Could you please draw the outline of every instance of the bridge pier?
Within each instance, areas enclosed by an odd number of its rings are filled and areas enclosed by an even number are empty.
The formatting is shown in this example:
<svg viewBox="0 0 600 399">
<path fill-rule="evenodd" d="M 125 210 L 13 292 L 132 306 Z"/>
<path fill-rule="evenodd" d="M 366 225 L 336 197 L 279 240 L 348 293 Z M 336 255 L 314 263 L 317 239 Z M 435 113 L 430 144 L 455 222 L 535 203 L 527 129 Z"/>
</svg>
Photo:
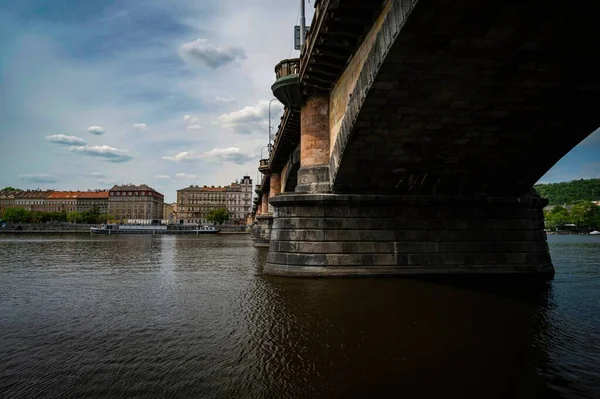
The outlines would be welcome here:
<svg viewBox="0 0 600 399">
<path fill-rule="evenodd" d="M 329 130 L 329 95 L 314 95 L 308 98 L 301 109 L 300 169 L 298 171 L 298 183 L 295 191 L 306 193 L 327 192 L 331 191 L 329 171 L 329 153 L 330 149 Z"/>
<path fill-rule="evenodd" d="M 323 194 L 283 194 L 271 199 L 274 211 L 270 248 L 264 272 L 272 275 L 311 277 L 335 276 L 476 274 L 531 275 L 544 279 L 552 277 L 554 273 L 543 228 L 542 209 L 546 201 L 536 197 L 528 196 L 508 198 L 484 198 Z"/>
</svg>

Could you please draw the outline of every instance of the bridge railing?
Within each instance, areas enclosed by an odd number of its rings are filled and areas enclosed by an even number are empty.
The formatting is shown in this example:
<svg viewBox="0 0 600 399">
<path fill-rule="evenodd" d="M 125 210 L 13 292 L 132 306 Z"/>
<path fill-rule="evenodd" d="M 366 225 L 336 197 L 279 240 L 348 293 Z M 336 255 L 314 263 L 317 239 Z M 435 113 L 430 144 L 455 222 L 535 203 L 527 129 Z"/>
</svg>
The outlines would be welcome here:
<svg viewBox="0 0 600 399">
<path fill-rule="evenodd" d="M 286 59 L 279 62 L 275 67 L 276 79 L 289 75 L 294 74 L 298 74 L 300 69 L 300 58 L 295 58 L 293 59 Z"/>
</svg>

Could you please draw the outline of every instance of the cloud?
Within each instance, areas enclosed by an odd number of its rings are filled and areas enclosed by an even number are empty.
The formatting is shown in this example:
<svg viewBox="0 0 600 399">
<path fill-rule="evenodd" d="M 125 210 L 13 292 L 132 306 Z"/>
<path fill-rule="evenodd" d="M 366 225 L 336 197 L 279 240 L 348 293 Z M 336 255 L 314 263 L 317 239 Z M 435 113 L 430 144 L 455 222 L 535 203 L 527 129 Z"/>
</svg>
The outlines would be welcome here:
<svg viewBox="0 0 600 399">
<path fill-rule="evenodd" d="M 38 183 L 55 183 L 59 181 L 54 177 L 50 175 L 46 174 L 23 174 L 18 176 L 21 180 Z"/>
<path fill-rule="evenodd" d="M 87 130 L 88 132 L 95 135 L 102 135 L 105 133 L 105 129 L 103 127 L 99 126 L 91 126 L 87 128 Z"/>
<path fill-rule="evenodd" d="M 178 162 L 191 162 L 196 161 L 201 157 L 193 151 L 185 151 L 179 153 L 174 156 L 163 156 L 162 159 L 165 160 L 173 161 Z"/>
<path fill-rule="evenodd" d="M 214 69 L 221 67 L 231 62 L 246 59 L 246 55 L 244 49 L 240 47 L 217 47 L 209 43 L 207 39 L 200 38 L 194 41 L 185 43 L 180 46 L 180 55 L 185 59 L 190 59 L 199 61 Z"/>
<path fill-rule="evenodd" d="M 183 120 L 186 126 L 186 129 L 195 130 L 201 129 L 202 127 L 199 123 L 199 118 L 194 116 L 188 115 L 187 114 L 183 116 Z"/>
<path fill-rule="evenodd" d="M 83 176 L 89 177 L 96 178 L 103 178 L 106 176 L 102 173 L 98 172 L 91 172 L 93 173 L 88 173 Z"/>
<path fill-rule="evenodd" d="M 143 123 L 134 123 L 133 128 L 138 131 L 145 131 L 147 127 L 147 124 Z"/>
<path fill-rule="evenodd" d="M 90 156 L 97 157 L 105 158 L 107 161 L 115 163 L 127 162 L 133 159 L 133 156 L 129 154 L 129 151 L 127 150 L 115 148 L 107 145 L 86 145 L 84 146 L 74 146 L 69 148 L 70 151 Z"/>
<path fill-rule="evenodd" d="M 198 178 L 198 175 L 194 174 L 178 173 L 175 175 L 175 179 L 180 180 L 193 180 Z"/>
<path fill-rule="evenodd" d="M 46 136 L 45 139 L 50 142 L 54 143 L 72 145 L 86 145 L 87 143 L 85 140 L 75 136 L 69 136 L 62 134 L 57 134 L 59 135 L 54 135 Z"/>
<path fill-rule="evenodd" d="M 269 101 L 260 101 L 254 106 L 247 106 L 239 110 L 223 114 L 217 118 L 216 123 L 239 134 L 247 134 L 268 132 Z M 278 102 L 276 105 L 271 105 L 271 116 L 275 115 Z"/>
<path fill-rule="evenodd" d="M 218 96 L 215 98 L 218 103 L 220 103 L 227 104 L 236 102 L 235 98 L 231 97 L 224 97 Z"/>
<path fill-rule="evenodd" d="M 250 161 L 255 160 L 256 155 L 252 153 L 247 153 L 242 151 L 238 148 L 234 147 L 220 149 L 216 148 L 202 154 L 201 158 L 211 162 L 219 163 L 228 162 L 234 163 L 240 165 L 244 164 Z"/>
<path fill-rule="evenodd" d="M 167 180 L 171 179 L 171 177 L 165 174 L 159 174 L 154 176 L 154 179 L 161 180 Z"/>
<path fill-rule="evenodd" d="M 109 179 L 102 178 L 97 180 L 97 183 L 104 185 L 114 185 L 116 181 Z"/>
</svg>

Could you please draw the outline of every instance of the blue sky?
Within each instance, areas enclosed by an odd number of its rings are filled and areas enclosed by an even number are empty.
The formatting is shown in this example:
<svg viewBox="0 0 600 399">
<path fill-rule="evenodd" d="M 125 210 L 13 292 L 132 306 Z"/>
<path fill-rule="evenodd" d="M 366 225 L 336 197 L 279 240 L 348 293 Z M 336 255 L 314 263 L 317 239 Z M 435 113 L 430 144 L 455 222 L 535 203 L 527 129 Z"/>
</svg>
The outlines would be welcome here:
<svg viewBox="0 0 600 399">
<path fill-rule="evenodd" d="M 21 0 L 0 3 L 0 187 L 73 189 L 108 188 L 116 183 L 146 183 L 164 193 L 168 202 L 176 199 L 176 189 L 192 184 L 225 185 L 245 174 L 256 178 L 257 161 L 268 134 L 268 102 L 272 97 L 270 87 L 274 80 L 273 66 L 282 59 L 299 54 L 291 49 L 293 26 L 298 18 L 298 2 L 271 0 L 252 1 L 238 0 L 203 1 L 199 0 L 117 0 L 111 1 Z M 600 176 L 600 133 L 596 132 L 572 151 L 540 180 L 549 182 Z M 279 122 L 278 105 L 273 102 L 274 126 Z"/>
</svg>

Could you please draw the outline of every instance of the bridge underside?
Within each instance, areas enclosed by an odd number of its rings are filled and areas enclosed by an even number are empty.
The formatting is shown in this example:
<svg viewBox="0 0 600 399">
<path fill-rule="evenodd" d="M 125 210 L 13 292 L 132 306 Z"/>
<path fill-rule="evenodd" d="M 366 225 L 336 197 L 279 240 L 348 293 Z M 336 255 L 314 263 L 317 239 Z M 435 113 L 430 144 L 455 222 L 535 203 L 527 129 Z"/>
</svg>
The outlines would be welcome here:
<svg viewBox="0 0 600 399">
<path fill-rule="evenodd" d="M 431 194 L 457 194 L 520 195 L 528 191 L 540 177 L 573 147 L 599 127 L 597 103 L 600 96 L 600 75 L 597 69 L 596 53 L 600 46 L 600 35 L 597 31 L 597 16 L 600 12 L 600 2 L 582 0 L 569 3 L 533 0 L 515 1 L 485 0 L 419 0 L 411 7 L 410 1 L 396 1 L 382 28 L 383 34 L 391 30 L 391 24 L 402 24 L 396 39 L 387 49 L 372 49 L 363 72 L 367 76 L 358 83 L 348 108 L 359 109 L 354 122 L 348 120 L 338 135 L 332 155 L 331 173 L 334 193 Z M 409 14 L 403 21 L 399 13 Z"/>
<path fill-rule="evenodd" d="M 595 58 L 600 42 L 596 20 L 600 12 L 600 2 L 577 0 L 568 4 L 555 1 L 445 0 L 392 0 L 385 3 L 382 26 L 360 72 L 338 131 L 331 139 L 329 193 L 296 194 L 285 193 L 271 199 L 274 214 L 266 273 L 296 276 L 464 274 L 506 274 L 551 277 L 554 273 L 547 247 L 542 210 L 546 202 L 530 192 L 532 185 L 573 147 L 598 127 L 597 105 L 600 94 L 600 79 Z"/>
</svg>

